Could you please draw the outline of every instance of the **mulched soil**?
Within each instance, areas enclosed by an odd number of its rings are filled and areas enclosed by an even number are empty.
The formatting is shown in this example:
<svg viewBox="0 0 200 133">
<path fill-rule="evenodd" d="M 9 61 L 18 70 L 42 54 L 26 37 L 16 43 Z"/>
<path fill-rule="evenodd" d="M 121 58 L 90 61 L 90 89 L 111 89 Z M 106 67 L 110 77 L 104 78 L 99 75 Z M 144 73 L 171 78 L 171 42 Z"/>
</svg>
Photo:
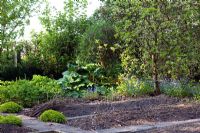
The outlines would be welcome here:
<svg viewBox="0 0 200 133">
<path fill-rule="evenodd" d="M 0 124 L 0 133 L 29 133 L 33 131 L 34 130 L 28 129 L 30 128 L 21 127 L 13 125 L 4 124 Z"/>
<path fill-rule="evenodd" d="M 97 101 L 93 102 L 88 101 L 67 99 L 63 100 L 55 100 L 35 107 L 30 110 L 26 111 L 25 114 L 36 117 L 42 112 L 47 109 L 54 109 L 62 112 L 68 117 L 74 117 L 88 115 L 92 116 L 87 116 L 83 118 L 69 119 L 67 125 L 81 128 L 87 130 L 106 129 L 106 128 L 126 126 L 133 125 L 148 124 L 152 124 L 158 122 L 184 120 L 196 118 L 200 118 L 200 103 L 190 102 L 186 100 L 188 99 L 182 100 L 162 95 L 159 96 L 133 99 L 124 101 L 114 102 Z"/>
</svg>

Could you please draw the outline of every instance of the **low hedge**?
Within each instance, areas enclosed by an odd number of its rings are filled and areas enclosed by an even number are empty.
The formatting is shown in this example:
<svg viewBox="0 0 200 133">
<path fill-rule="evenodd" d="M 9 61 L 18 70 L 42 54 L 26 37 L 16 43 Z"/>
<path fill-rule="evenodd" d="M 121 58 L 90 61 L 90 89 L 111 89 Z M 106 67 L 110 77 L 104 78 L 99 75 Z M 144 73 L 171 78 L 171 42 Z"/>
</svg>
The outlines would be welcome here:
<svg viewBox="0 0 200 133">
<path fill-rule="evenodd" d="M 61 113 L 57 111 L 53 110 L 48 110 L 44 112 L 40 115 L 39 119 L 44 122 L 50 122 L 61 123 L 65 123 L 66 121 L 66 120 L 65 116 Z"/>
<path fill-rule="evenodd" d="M 0 115 L 0 124 L 8 124 L 20 126 L 22 125 L 22 120 L 19 118 L 13 115 L 3 116 Z"/>
<path fill-rule="evenodd" d="M 22 111 L 23 107 L 18 104 L 14 102 L 7 102 L 1 105 L 0 106 L 0 112 L 7 113 L 20 113 L 18 112 Z"/>
</svg>

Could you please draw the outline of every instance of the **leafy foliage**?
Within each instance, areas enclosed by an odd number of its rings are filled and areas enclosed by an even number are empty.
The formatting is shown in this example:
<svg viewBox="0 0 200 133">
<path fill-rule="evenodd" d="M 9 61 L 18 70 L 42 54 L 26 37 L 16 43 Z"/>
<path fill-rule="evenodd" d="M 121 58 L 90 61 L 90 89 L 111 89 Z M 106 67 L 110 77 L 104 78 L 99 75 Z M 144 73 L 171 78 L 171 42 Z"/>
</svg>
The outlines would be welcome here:
<svg viewBox="0 0 200 133">
<path fill-rule="evenodd" d="M 82 93 L 85 92 L 83 91 L 89 89 L 87 88 L 93 85 L 88 78 L 88 77 L 87 73 L 83 72 L 76 67 L 78 66 L 70 65 L 69 66 L 67 71 L 63 72 L 63 78 L 62 78 L 58 80 L 59 84 L 61 84 L 62 87 L 64 91 L 67 96 L 74 97 L 79 98 L 77 97 L 82 97 Z"/>
<path fill-rule="evenodd" d="M 148 81 L 142 81 L 137 79 L 133 77 L 129 79 L 124 79 L 117 88 L 119 94 L 126 96 L 139 96 L 152 94 L 154 90 L 152 84 L 147 82 Z"/>
<path fill-rule="evenodd" d="M 90 100 L 98 100 L 99 99 L 99 95 L 98 92 L 95 92 L 87 91 L 83 93 L 83 99 Z"/>
<path fill-rule="evenodd" d="M 15 40 L 22 36 L 23 36 L 24 32 L 25 26 L 29 24 L 29 19 L 32 14 L 37 11 L 38 4 L 43 2 L 39 0 L 14 1 L 16 0 L 1 0 L 0 3 L 0 54 L 0 79 L 3 80 L 9 79 L 14 79 L 22 75 L 24 78 L 24 73 L 20 73 L 21 68 L 17 68 L 18 64 L 17 60 L 21 61 L 20 60 L 20 58 L 16 57 L 20 55 L 19 52 L 18 48 L 19 44 L 16 44 Z"/>
<path fill-rule="evenodd" d="M 124 41 L 124 51 L 122 54 L 122 64 L 125 69 L 128 76 L 132 75 L 136 75 L 138 77 L 150 77 L 154 79 L 155 83 L 155 91 L 158 95 L 160 93 L 159 82 L 159 77 L 165 77 L 176 78 L 182 76 L 187 77 L 189 70 L 187 63 L 187 55 L 191 52 L 195 52 L 196 42 L 192 41 L 188 41 L 192 38 L 190 35 L 193 29 L 188 29 L 185 27 L 192 27 L 199 24 L 197 20 L 198 16 L 198 9 L 194 3 L 196 2 L 192 0 L 182 2 L 176 1 L 143 1 L 133 0 L 129 2 L 124 2 L 116 1 L 112 3 L 114 3 L 113 10 L 116 21 L 117 19 L 116 30 L 116 36 L 120 38 Z M 187 45 L 191 51 L 187 51 Z M 189 9 L 187 5 L 191 5 Z"/>
<path fill-rule="evenodd" d="M 64 123 L 65 123 L 66 119 L 64 115 L 61 113 L 57 111 L 53 110 L 48 110 L 44 112 L 40 115 L 39 119 L 42 121 L 47 122 Z"/>
<path fill-rule="evenodd" d="M 14 102 L 7 102 L 1 105 L 0 106 L 0 112 L 7 113 L 20 113 L 18 112 L 22 111 L 22 106 L 21 106 L 18 104 Z"/>
<path fill-rule="evenodd" d="M 0 114 L 0 124 L 10 124 L 20 126 L 22 125 L 22 120 L 19 118 L 15 116 L 11 115 L 5 116 L 1 116 Z"/>
<path fill-rule="evenodd" d="M 0 36 L 0 55 L 1 53 L 3 48 L 9 47 L 9 44 L 8 44 L 11 39 L 15 39 L 17 36 L 21 36 L 23 33 L 24 29 L 24 25 L 29 23 L 29 18 L 31 14 L 35 9 L 36 8 L 39 1 L 40 0 L 35 0 L 17 1 L 13 1 L 1 0 L 0 3 L 0 13 L 1 11 L 0 18 L 1 18 L 0 25 L 1 29 Z M 7 52 L 9 52 L 8 50 Z"/>
<path fill-rule="evenodd" d="M 55 78 L 58 78 L 65 69 L 67 63 L 75 63 L 76 54 L 78 45 L 81 37 L 87 27 L 87 23 L 85 14 L 84 13 L 85 9 L 87 5 L 87 1 L 86 0 L 82 0 L 78 1 L 68 0 L 70 1 L 65 1 L 65 6 L 63 10 L 64 11 L 56 11 L 56 13 L 52 12 L 49 5 L 47 3 L 47 6 L 40 17 L 41 22 L 44 27 L 46 30 L 46 32 L 42 32 L 38 34 L 33 34 L 33 41 L 35 42 L 36 48 L 34 53 L 28 56 L 31 61 L 31 58 L 34 59 L 34 64 L 40 65 L 42 70 L 43 71 L 45 75 L 51 75 Z"/>
<path fill-rule="evenodd" d="M 37 76 L 35 75 L 31 81 L 25 80 L 19 80 L 8 85 L 4 86 L 0 86 L 0 102 L 13 101 L 14 101 L 24 106 L 25 107 L 30 107 L 36 104 L 47 101 L 56 97 L 61 94 L 61 90 L 62 91 L 60 87 L 56 81 L 48 78 L 47 77 Z"/>
<path fill-rule="evenodd" d="M 178 97 L 182 98 L 187 97 L 192 97 L 197 100 L 199 98 L 200 92 L 200 87 L 199 83 L 197 83 L 189 82 L 189 83 L 185 81 L 183 82 L 178 81 L 176 82 L 172 82 L 163 84 L 161 87 L 163 93 L 170 96 Z M 184 83 L 185 82 L 187 83 Z"/>
<path fill-rule="evenodd" d="M 24 40 L 15 42 L 23 33 L 25 25 L 29 23 L 29 18 L 39 4 L 44 5 L 42 0 L 37 0 L 15 1 L 1 0 L 0 3 L 0 63 L 0 80 L 18 80 L 9 82 L 0 82 L 0 104 L 9 101 L 14 101 L 26 107 L 30 107 L 36 104 L 47 101 L 59 96 L 82 97 L 93 99 L 105 97 L 109 99 L 113 99 L 121 97 L 120 95 L 133 96 L 148 94 L 152 93 L 154 87 L 154 93 L 160 94 L 161 90 L 164 94 L 181 97 L 192 96 L 199 100 L 199 88 L 192 85 L 166 86 L 164 90 L 160 85 L 162 80 L 167 79 L 179 80 L 184 79 L 194 80 L 199 83 L 200 75 L 200 44 L 199 46 L 200 38 L 199 34 L 200 28 L 200 19 L 199 1 L 195 0 L 179 1 L 154 1 L 143 1 L 133 0 L 129 1 L 109 0 L 100 0 L 104 3 L 95 12 L 91 17 L 87 17 L 86 13 L 88 0 L 64 0 L 64 9 L 60 11 L 54 10 L 46 1 L 46 8 L 42 11 L 39 18 L 44 29 L 41 33 L 32 32 L 32 37 L 30 41 Z M 121 80 L 119 75 L 123 75 L 125 79 Z M 79 64 L 74 66 L 66 64 Z M 49 77 L 54 78 L 55 80 L 48 78 Z M 38 75 L 46 75 L 47 77 Z M 148 82 L 149 78 L 151 82 Z"/>
</svg>

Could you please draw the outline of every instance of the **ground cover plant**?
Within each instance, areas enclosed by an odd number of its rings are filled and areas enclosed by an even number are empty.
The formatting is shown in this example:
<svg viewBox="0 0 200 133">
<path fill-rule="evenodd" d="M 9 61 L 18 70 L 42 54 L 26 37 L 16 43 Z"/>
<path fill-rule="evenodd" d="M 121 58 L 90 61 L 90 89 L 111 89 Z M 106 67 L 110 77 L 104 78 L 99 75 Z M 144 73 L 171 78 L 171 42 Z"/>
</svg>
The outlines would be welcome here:
<svg viewBox="0 0 200 133">
<path fill-rule="evenodd" d="M 30 107 L 36 104 L 47 101 L 56 97 L 60 95 L 61 91 L 61 87 L 58 85 L 57 81 L 46 77 L 34 75 L 32 80 L 19 80 L 10 82 L 8 85 L 1 85 L 0 88 L 0 102 L 2 103 L 8 101 L 14 101 L 19 104 L 23 105 L 25 107 Z"/>
<path fill-rule="evenodd" d="M 39 117 L 40 120 L 46 122 L 50 122 L 61 123 L 65 123 L 66 121 L 66 117 L 61 113 L 57 111 L 53 110 L 47 110 L 43 112 Z"/>
<path fill-rule="evenodd" d="M 0 105 L 0 112 L 7 113 L 20 113 L 18 112 L 22 111 L 23 107 L 20 105 L 14 102 L 7 102 Z"/>
<path fill-rule="evenodd" d="M 0 124 L 8 124 L 20 126 L 22 125 L 22 120 L 19 118 L 13 115 L 9 115 L 7 116 L 0 116 Z"/>
</svg>

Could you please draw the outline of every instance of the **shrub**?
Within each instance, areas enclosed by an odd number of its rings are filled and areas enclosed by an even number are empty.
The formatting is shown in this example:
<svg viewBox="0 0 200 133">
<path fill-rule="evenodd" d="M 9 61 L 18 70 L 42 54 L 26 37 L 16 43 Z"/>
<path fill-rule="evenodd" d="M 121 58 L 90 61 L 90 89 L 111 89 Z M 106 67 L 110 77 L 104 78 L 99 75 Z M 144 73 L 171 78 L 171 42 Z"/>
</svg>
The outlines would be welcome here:
<svg viewBox="0 0 200 133">
<path fill-rule="evenodd" d="M 114 87 L 101 86 L 96 86 L 95 89 L 96 87 L 96 92 L 101 96 L 106 96 L 109 92 L 110 94 L 110 92 L 113 88 Z"/>
<path fill-rule="evenodd" d="M 177 97 L 181 97 L 182 98 L 187 96 L 187 93 L 183 88 L 179 87 L 172 87 L 174 88 L 167 89 L 165 92 L 165 94 L 170 96 Z"/>
<path fill-rule="evenodd" d="M 0 106 L 0 112 L 9 113 L 17 113 L 21 111 L 22 111 L 22 106 L 21 106 L 18 104 L 14 102 L 8 102 L 6 103 L 5 103 L 1 105 Z"/>
<path fill-rule="evenodd" d="M 47 122 L 64 123 L 65 123 L 66 119 L 64 115 L 61 113 L 57 111 L 52 110 L 48 110 L 44 112 L 40 115 L 39 119 L 42 121 Z"/>
<path fill-rule="evenodd" d="M 89 87 L 93 85 L 91 81 L 89 79 L 87 72 L 84 71 L 86 70 L 80 69 L 76 66 L 72 65 L 68 65 L 68 70 L 62 73 L 63 76 L 64 77 L 58 80 L 59 83 L 62 87 L 64 91 L 66 96 L 70 97 L 79 98 L 83 96 L 83 94 L 87 89 Z"/>
<path fill-rule="evenodd" d="M 184 97 L 190 97 L 194 96 L 196 92 L 195 91 L 193 87 L 192 87 L 190 83 L 185 84 L 177 81 L 178 82 L 174 82 L 166 83 L 163 85 L 161 87 L 163 93 L 170 96 L 183 98 Z"/>
<path fill-rule="evenodd" d="M 121 84 L 117 87 L 118 93 L 125 96 L 138 96 L 147 95 L 153 93 L 154 90 L 151 84 L 146 81 L 139 80 L 135 78 L 132 77 L 132 78 L 125 80 L 123 80 Z"/>
<path fill-rule="evenodd" d="M 9 124 L 21 126 L 22 124 L 22 120 L 21 119 L 17 117 L 12 115 L 7 115 L 9 116 L 0 116 L 0 124 Z"/>
<path fill-rule="evenodd" d="M 13 82 L 8 85 L 4 85 L 0 86 L 0 103 L 6 102 L 9 101 L 15 101 L 25 107 L 31 107 L 39 103 L 45 102 L 54 98 L 55 97 L 59 96 L 61 94 L 62 90 L 60 86 L 57 82 L 57 81 L 44 76 L 42 76 L 34 75 L 32 80 L 31 81 L 27 80 L 20 80 Z"/>
<path fill-rule="evenodd" d="M 95 100 L 99 99 L 99 94 L 97 92 L 93 92 L 87 91 L 83 94 L 83 98 L 89 100 Z"/>
<path fill-rule="evenodd" d="M 104 99 L 111 101 L 114 101 L 119 100 L 123 97 L 120 97 L 123 95 L 118 94 L 120 93 L 116 91 L 116 88 L 111 87 L 110 89 L 109 87 L 109 91 L 104 97 L 103 95 Z"/>
<path fill-rule="evenodd" d="M 200 101 L 200 84 L 198 83 L 197 85 L 192 87 L 192 91 L 194 99 Z"/>
</svg>

